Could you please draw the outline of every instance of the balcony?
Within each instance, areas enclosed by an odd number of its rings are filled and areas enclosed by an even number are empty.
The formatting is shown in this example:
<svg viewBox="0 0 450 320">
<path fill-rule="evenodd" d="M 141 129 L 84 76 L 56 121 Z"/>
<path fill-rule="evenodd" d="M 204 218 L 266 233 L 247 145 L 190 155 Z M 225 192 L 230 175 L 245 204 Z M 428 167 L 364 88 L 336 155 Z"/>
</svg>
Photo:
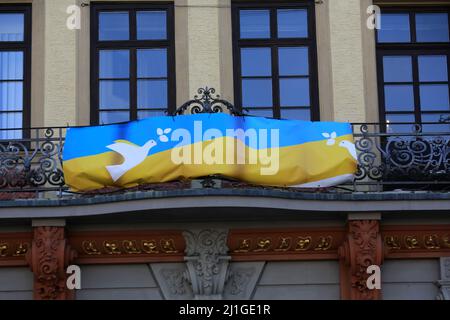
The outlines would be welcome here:
<svg viewBox="0 0 450 320">
<path fill-rule="evenodd" d="M 322 193 L 348 193 L 361 192 L 365 193 L 434 191 L 445 192 L 450 190 L 450 130 L 437 132 L 437 128 L 450 127 L 450 125 L 439 123 L 421 126 L 416 124 L 398 124 L 404 128 L 404 133 L 385 133 L 386 125 L 375 123 L 354 123 L 353 128 L 359 164 L 354 183 L 321 190 Z M 64 146 L 66 127 L 56 127 L 52 128 L 35 128 L 23 130 L 5 129 L 0 130 L 1 137 L 15 136 L 19 133 L 25 137 L 0 140 L 0 199 L 5 200 L 30 198 L 67 197 L 87 197 L 100 194 L 121 193 L 139 190 L 161 190 L 201 188 L 228 188 L 269 189 L 265 187 L 261 187 L 214 177 L 208 177 L 194 181 L 182 181 L 153 185 L 146 185 L 130 190 L 106 189 L 93 193 L 83 194 L 71 193 L 65 183 L 62 168 L 62 153 Z M 293 188 L 285 188 L 284 191 L 299 192 L 309 192 Z M 425 128 L 434 129 L 427 132 Z M 392 127 L 397 124 L 387 124 Z"/>
<path fill-rule="evenodd" d="M 167 183 L 144 185 L 131 189 L 122 189 L 108 188 L 83 194 L 71 192 L 65 183 L 62 167 L 62 155 L 67 127 L 16 129 L 0 129 L 0 200 L 35 199 L 85 199 L 108 195 L 129 195 L 136 192 L 145 193 L 163 191 L 168 196 L 181 196 L 185 194 L 197 193 L 202 190 L 199 195 L 220 193 L 225 194 L 236 192 L 269 196 L 274 193 L 289 197 L 293 194 L 301 194 L 319 199 L 320 194 L 323 199 L 331 199 L 337 196 L 352 200 L 356 194 L 362 199 L 369 194 L 395 195 L 411 193 L 441 194 L 450 192 L 450 124 L 447 118 L 438 123 L 416 124 L 394 123 L 383 124 L 377 123 L 352 123 L 356 148 L 358 155 L 358 171 L 352 183 L 330 188 L 316 190 L 293 188 L 271 188 L 227 180 L 217 176 L 212 176 L 190 181 L 178 181 Z M 242 111 L 235 108 L 232 104 L 214 95 L 214 89 L 205 88 L 198 91 L 200 95 L 182 105 L 172 116 L 193 113 L 227 112 L 237 116 L 242 115 Z"/>
</svg>

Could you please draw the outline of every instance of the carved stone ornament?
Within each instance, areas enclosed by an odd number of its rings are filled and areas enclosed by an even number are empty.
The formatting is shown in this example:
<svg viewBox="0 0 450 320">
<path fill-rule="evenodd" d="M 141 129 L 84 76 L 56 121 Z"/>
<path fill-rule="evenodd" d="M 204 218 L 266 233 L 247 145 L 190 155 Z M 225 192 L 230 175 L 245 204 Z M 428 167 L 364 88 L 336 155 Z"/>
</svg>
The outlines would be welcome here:
<svg viewBox="0 0 450 320">
<path fill-rule="evenodd" d="M 169 269 L 161 270 L 161 274 L 164 279 L 168 285 L 169 290 L 171 295 L 176 296 L 178 296 L 185 295 L 188 291 L 185 284 L 187 278 L 185 270 Z"/>
<path fill-rule="evenodd" d="M 65 237 L 65 231 L 63 227 L 36 227 L 34 230 L 34 236 L 31 250 L 27 254 L 27 260 L 34 274 L 34 300 L 65 300 L 73 298 L 73 291 L 69 291 L 66 286 L 66 278 L 67 280 L 66 268 L 76 256 L 76 252 L 70 248 Z"/>
<path fill-rule="evenodd" d="M 255 287 L 259 279 L 265 264 L 265 262 L 258 261 L 260 262 L 234 262 L 230 264 L 228 274 L 227 280 L 225 285 L 224 294 L 224 299 L 229 300 L 247 300 L 251 299 L 254 292 Z"/>
<path fill-rule="evenodd" d="M 339 249 L 339 254 L 341 261 L 341 272 L 344 272 L 347 280 L 351 285 L 349 288 L 343 288 L 342 295 L 344 299 L 361 300 L 373 300 L 380 299 L 381 295 L 380 290 L 373 289 L 373 290 L 368 289 L 366 283 L 369 276 L 367 273 L 367 268 L 372 265 L 380 266 L 383 260 L 382 241 L 379 229 L 379 222 L 375 220 L 358 220 L 349 222 L 347 239 Z"/>
<path fill-rule="evenodd" d="M 183 234 L 186 240 L 186 254 L 185 259 L 188 272 L 187 275 L 192 286 L 195 299 L 222 299 L 225 282 L 227 278 L 228 265 L 230 258 L 227 254 L 228 253 L 227 240 L 227 232 L 216 230 L 204 230 L 197 232 L 186 231 Z"/>
<path fill-rule="evenodd" d="M 194 296 L 192 290 L 191 285 L 188 280 L 187 269 L 185 263 L 176 262 L 172 262 L 166 263 L 156 262 L 158 263 L 151 263 L 150 266 L 160 289 L 163 295 L 166 300 L 192 300 Z"/>
<path fill-rule="evenodd" d="M 441 272 L 441 280 L 438 281 L 438 285 L 440 289 L 440 291 L 437 297 L 438 300 L 450 300 L 450 257 L 440 258 Z"/>
</svg>

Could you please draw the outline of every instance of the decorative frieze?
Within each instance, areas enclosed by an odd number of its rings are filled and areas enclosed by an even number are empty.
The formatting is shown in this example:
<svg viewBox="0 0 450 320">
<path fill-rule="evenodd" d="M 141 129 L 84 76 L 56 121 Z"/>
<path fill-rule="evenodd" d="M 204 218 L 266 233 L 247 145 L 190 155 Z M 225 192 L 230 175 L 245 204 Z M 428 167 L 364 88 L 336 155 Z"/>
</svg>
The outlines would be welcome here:
<svg viewBox="0 0 450 320">
<path fill-rule="evenodd" d="M 232 230 L 229 236 L 228 243 L 233 260 L 238 261 L 264 260 L 268 261 L 281 259 L 285 260 L 314 259 L 338 259 L 337 251 L 344 238 L 344 230 L 337 228 L 332 228 L 328 229 L 314 229 L 304 230 L 300 229 L 294 230 L 290 229 L 280 230 Z"/>
<path fill-rule="evenodd" d="M 71 293 L 65 290 L 66 268 L 68 263 L 80 265 L 89 264 L 116 264 L 149 263 L 164 295 L 168 299 L 248 299 L 255 286 L 265 261 L 334 260 L 340 259 L 342 297 L 349 299 L 380 299 L 380 290 L 367 290 L 366 283 L 368 277 L 367 268 L 371 265 L 381 265 L 383 258 L 392 259 L 433 258 L 450 257 L 450 225 L 418 226 L 380 226 L 378 220 L 353 220 L 348 222 L 348 227 L 271 229 L 235 229 L 228 232 L 223 230 L 192 230 L 183 232 L 179 230 L 117 231 L 72 232 L 66 235 L 63 227 L 36 226 L 33 233 L 0 233 L 0 267 L 30 265 L 35 275 L 35 299 L 71 299 Z M 438 283 L 440 290 L 439 299 L 449 299 L 450 277 L 449 258 L 442 258 L 442 276 Z M 74 259 L 74 249 L 79 256 Z"/>
<path fill-rule="evenodd" d="M 418 258 L 423 257 L 437 257 L 450 255 L 450 226 L 386 226 L 382 228 L 383 243 L 385 250 L 386 258 L 403 258 L 414 257 Z"/>
<path fill-rule="evenodd" d="M 105 231 L 103 232 L 78 232 L 70 234 L 70 241 L 72 246 L 80 253 L 76 263 L 118 263 L 149 262 L 158 261 L 162 262 L 177 261 L 183 261 L 185 243 L 181 231 L 147 231 L 129 232 L 131 231 L 113 232 Z"/>
<path fill-rule="evenodd" d="M 31 249 L 32 233 L 6 233 L 0 234 L 0 266 L 23 266 L 27 265 L 25 258 L 26 253 Z"/>
</svg>

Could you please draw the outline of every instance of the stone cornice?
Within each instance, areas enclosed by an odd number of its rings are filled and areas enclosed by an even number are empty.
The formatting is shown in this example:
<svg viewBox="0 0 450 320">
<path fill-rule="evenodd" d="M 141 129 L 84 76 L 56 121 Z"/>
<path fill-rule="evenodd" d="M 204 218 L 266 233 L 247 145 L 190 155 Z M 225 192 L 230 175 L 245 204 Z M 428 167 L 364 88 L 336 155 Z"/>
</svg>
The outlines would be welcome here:
<svg viewBox="0 0 450 320">
<path fill-rule="evenodd" d="M 450 193 L 342 193 L 306 193 L 275 189 L 188 189 L 182 190 L 135 192 L 113 195 L 100 195 L 91 197 L 54 200 L 44 199 L 8 201 L 0 201 L 0 218 L 58 218 L 133 212 L 170 209 L 222 207 L 227 208 L 265 208 L 306 212 L 322 212 L 326 213 L 353 212 L 421 212 L 425 211 L 446 212 L 450 206 Z"/>
</svg>

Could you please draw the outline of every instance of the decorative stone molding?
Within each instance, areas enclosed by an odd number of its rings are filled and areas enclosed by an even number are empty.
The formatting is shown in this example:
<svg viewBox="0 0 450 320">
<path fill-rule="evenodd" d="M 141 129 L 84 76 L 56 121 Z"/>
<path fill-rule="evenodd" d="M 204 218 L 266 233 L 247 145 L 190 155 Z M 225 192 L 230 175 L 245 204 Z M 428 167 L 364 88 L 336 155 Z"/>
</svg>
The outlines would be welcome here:
<svg viewBox="0 0 450 320">
<path fill-rule="evenodd" d="M 247 300 L 251 299 L 253 292 L 264 266 L 266 262 L 235 262 L 230 264 L 229 272 L 225 286 L 224 293 L 224 298 L 228 300 Z"/>
<path fill-rule="evenodd" d="M 450 300 L 450 257 L 440 258 L 441 276 L 441 280 L 438 281 L 438 285 L 440 289 L 440 293 L 437 297 L 438 300 Z"/>
<path fill-rule="evenodd" d="M 228 270 L 229 261 L 231 258 L 227 255 L 228 251 L 227 242 L 227 231 L 213 230 L 209 229 L 195 232 L 187 231 L 183 233 L 186 240 L 185 261 L 186 261 L 188 281 L 191 283 L 195 299 L 199 300 L 204 299 L 208 300 L 223 299 L 223 293 Z"/>
<path fill-rule="evenodd" d="M 27 252 L 27 260 L 34 274 L 34 300 L 65 300 L 73 298 L 73 291 L 69 291 L 66 286 L 66 278 L 67 280 L 66 268 L 76 256 L 76 252 L 71 249 L 65 236 L 65 232 L 64 227 L 49 227 L 43 226 L 34 228 L 34 236 L 32 241 L 31 250 Z"/>
<path fill-rule="evenodd" d="M 169 285 L 168 288 L 172 296 L 176 296 L 185 295 L 189 290 L 187 286 L 186 285 L 187 276 L 185 270 L 169 269 L 162 269 L 161 272 L 163 277 Z"/>
<path fill-rule="evenodd" d="M 348 233 L 347 238 L 339 249 L 339 254 L 341 262 L 341 294 L 343 299 L 360 300 L 373 300 L 380 299 L 381 295 L 380 290 L 372 290 L 368 289 L 366 283 L 369 276 L 367 273 L 367 268 L 372 265 L 381 265 L 383 260 L 382 243 L 379 227 L 379 222 L 376 220 L 357 220 L 348 222 Z"/>
<path fill-rule="evenodd" d="M 188 280 L 189 278 L 186 267 L 185 263 L 151 263 L 150 266 L 162 292 L 166 300 L 188 300 L 193 299 L 194 295 L 190 284 Z"/>
</svg>

